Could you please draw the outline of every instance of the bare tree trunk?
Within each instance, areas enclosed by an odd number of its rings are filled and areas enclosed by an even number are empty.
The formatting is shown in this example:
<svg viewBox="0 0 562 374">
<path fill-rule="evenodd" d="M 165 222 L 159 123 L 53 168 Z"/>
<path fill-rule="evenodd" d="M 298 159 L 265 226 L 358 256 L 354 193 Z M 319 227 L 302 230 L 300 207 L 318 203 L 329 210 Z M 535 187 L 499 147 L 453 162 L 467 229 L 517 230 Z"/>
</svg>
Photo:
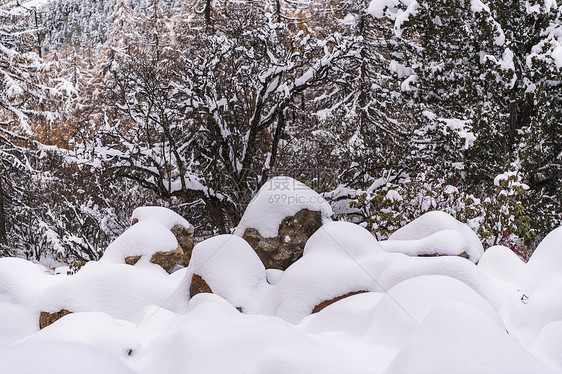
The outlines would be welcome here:
<svg viewBox="0 0 562 374">
<path fill-rule="evenodd" d="M 206 22 L 207 32 L 214 33 L 214 27 L 212 19 L 212 7 L 211 0 L 206 0 L 205 9 L 205 18 Z"/>
<path fill-rule="evenodd" d="M 7 240 L 6 225 L 5 213 L 4 204 L 4 193 L 2 184 L 3 176 L 3 172 L 0 172 L 0 244 L 5 244 Z"/>
<path fill-rule="evenodd" d="M 282 0 L 276 0 L 276 14 L 277 22 L 280 23 L 281 21 L 281 6 L 280 1 Z"/>
</svg>

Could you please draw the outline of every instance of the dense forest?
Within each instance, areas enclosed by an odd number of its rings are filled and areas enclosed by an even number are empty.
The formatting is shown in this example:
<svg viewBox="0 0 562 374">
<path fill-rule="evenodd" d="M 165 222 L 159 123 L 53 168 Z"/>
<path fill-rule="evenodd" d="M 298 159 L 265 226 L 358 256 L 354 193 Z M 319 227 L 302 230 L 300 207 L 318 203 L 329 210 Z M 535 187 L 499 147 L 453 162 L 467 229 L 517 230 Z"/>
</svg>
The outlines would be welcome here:
<svg viewBox="0 0 562 374">
<path fill-rule="evenodd" d="M 333 205 L 337 218 L 362 224 L 380 240 L 428 210 L 441 210 L 470 225 L 487 245 L 504 244 L 526 260 L 538 242 L 562 221 L 562 9 L 552 0 L 509 1 L 451 0 L 273 0 L 254 1 L 196 0 L 53 0 L 49 2 L 4 1 L 0 7 L 0 255 L 34 259 L 51 258 L 71 264 L 98 259 L 109 242 L 130 225 L 129 216 L 137 205 L 168 206 L 193 223 L 198 241 L 218 233 L 232 232 L 253 195 L 269 177 L 286 174 L 311 186 Z"/>
</svg>

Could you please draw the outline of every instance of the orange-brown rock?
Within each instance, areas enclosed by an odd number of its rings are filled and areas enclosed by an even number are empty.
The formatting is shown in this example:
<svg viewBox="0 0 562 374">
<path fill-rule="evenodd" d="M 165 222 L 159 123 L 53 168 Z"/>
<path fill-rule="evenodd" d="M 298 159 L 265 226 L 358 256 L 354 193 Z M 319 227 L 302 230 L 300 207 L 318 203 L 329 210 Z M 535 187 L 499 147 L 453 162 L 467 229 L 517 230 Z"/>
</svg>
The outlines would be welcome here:
<svg viewBox="0 0 562 374">
<path fill-rule="evenodd" d="M 55 322 L 64 316 L 73 313 L 65 309 L 60 310 L 60 311 L 52 313 L 42 311 L 40 314 L 39 323 L 40 329 L 42 329 L 46 327 Z"/>
<path fill-rule="evenodd" d="M 312 313 L 316 313 L 320 311 L 330 305 L 345 298 L 358 294 L 364 293 L 368 291 L 356 291 L 354 292 L 350 292 L 344 295 L 336 297 L 332 299 L 324 301 L 314 307 Z"/>
<path fill-rule="evenodd" d="M 213 293 L 212 289 L 210 287 L 202 277 L 196 274 L 193 274 L 189 291 L 190 293 L 190 298 L 191 298 L 200 293 Z"/>
</svg>

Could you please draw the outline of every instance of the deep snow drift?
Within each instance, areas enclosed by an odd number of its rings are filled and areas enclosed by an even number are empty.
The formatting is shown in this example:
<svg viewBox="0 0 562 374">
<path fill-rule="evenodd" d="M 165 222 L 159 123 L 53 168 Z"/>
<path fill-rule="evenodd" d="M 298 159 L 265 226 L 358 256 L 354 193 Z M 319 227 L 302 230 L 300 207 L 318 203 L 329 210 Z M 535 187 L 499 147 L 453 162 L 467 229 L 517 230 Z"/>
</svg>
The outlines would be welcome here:
<svg viewBox="0 0 562 374">
<path fill-rule="evenodd" d="M 89 263 L 74 275 L 52 275 L 38 265 L 16 258 L 0 258 L 0 373 L 14 373 L 238 373 L 415 373 L 511 373 L 562 373 L 562 226 L 547 236 L 526 265 L 506 247 L 495 246 L 482 253 L 471 232 L 453 218 L 437 212 L 398 231 L 388 242 L 379 243 L 365 228 L 346 222 L 326 222 L 307 242 L 303 256 L 285 271 L 265 269 L 250 245 L 237 235 L 216 236 L 195 246 L 189 266 L 169 274 L 154 264 L 126 265 L 119 258 L 128 254 L 128 248 L 172 247 L 177 244 L 167 230 L 178 222 L 176 216 L 163 214 L 156 220 L 144 218 L 153 214 L 147 209 L 134 213 L 140 221 L 109 246 L 106 259 Z M 40 312 L 57 312 L 63 309 L 73 312 L 39 330 Z M 190 298 L 190 284 L 195 274 L 203 279 L 214 293 L 201 293 Z M 437 251 L 448 256 L 416 257 Z M 456 256 L 461 248 L 470 256 L 470 260 Z M 322 303 L 343 297 L 348 296 L 327 306 Z M 262 217 L 280 220 L 272 212 Z M 391 241 L 401 242 L 392 247 Z"/>
</svg>

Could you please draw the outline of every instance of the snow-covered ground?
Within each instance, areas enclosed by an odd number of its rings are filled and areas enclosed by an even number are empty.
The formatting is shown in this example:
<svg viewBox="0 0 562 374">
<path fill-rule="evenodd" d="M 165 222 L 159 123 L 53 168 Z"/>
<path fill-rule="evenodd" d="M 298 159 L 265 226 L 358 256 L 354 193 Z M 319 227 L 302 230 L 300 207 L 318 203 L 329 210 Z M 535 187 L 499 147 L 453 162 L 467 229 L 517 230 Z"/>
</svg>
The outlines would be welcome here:
<svg viewBox="0 0 562 374">
<path fill-rule="evenodd" d="M 302 257 L 285 271 L 265 269 L 250 245 L 237 235 L 218 235 L 195 246 L 189 266 L 169 274 L 158 265 L 147 262 L 130 267 L 118 258 L 120 251 L 112 250 L 111 259 L 89 263 L 74 275 L 51 274 L 39 265 L 18 258 L 0 258 L 0 373 L 240 373 L 351 373 L 418 374 L 422 373 L 519 374 L 562 373 L 562 227 L 552 231 L 543 241 L 527 264 L 506 247 L 496 246 L 483 251 L 465 226 L 442 213 L 432 213 L 398 232 L 390 241 L 379 243 L 365 229 L 347 222 L 327 222 L 308 240 Z M 146 210 L 135 212 L 140 221 L 115 241 L 112 248 L 125 248 L 148 233 L 155 246 L 173 249 L 176 244 L 165 229 L 176 223 L 174 216 L 158 215 L 156 220 L 144 219 L 154 213 Z M 190 285 L 194 274 L 203 278 L 215 293 L 199 293 L 190 299 Z M 40 312 L 57 312 L 63 309 L 73 312 L 40 330 Z M 320 303 L 346 295 L 350 295 L 314 313 Z M 443 250 L 447 256 L 417 257 Z M 470 260 L 456 256 L 461 250 L 470 256 Z M 270 223 L 262 221 L 266 228 L 272 230 Z M 154 237 L 161 235 L 161 244 Z"/>
</svg>

